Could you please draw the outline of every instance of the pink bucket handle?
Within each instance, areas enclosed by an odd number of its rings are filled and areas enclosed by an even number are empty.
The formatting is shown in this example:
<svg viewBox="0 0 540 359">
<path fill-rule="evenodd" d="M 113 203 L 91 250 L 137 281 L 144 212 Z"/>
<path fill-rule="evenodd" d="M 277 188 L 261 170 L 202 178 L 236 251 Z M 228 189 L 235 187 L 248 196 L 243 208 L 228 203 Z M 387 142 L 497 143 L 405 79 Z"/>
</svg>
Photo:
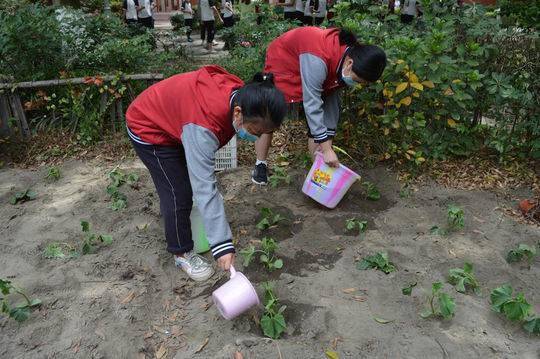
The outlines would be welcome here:
<svg viewBox="0 0 540 359">
<path fill-rule="evenodd" d="M 231 272 L 230 278 L 231 278 L 235 277 L 236 273 L 236 270 L 235 269 L 231 264 L 230 269 L 230 274 Z"/>
</svg>

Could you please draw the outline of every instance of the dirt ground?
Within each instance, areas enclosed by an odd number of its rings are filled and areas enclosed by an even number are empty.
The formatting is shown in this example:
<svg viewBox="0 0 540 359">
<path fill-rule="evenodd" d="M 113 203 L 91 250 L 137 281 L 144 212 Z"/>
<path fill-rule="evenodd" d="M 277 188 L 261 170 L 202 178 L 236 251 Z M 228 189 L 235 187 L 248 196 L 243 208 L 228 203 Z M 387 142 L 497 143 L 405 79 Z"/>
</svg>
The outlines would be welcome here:
<svg viewBox="0 0 540 359">
<path fill-rule="evenodd" d="M 540 240 L 540 228 L 517 223 L 500 210 L 503 206 L 515 206 L 513 199 L 529 196 L 530 192 L 523 188 L 506 197 L 489 192 L 448 189 L 429 183 L 419 187 L 406 198 L 400 197 L 400 187 L 395 174 L 382 167 L 361 172 L 364 178 L 377 184 L 383 196 L 379 201 L 367 201 L 360 186 L 356 183 L 336 209 L 326 210 L 302 194 L 299 188 L 307 171 L 300 169 L 291 170 L 294 183 L 276 188 L 257 188 L 249 182 L 249 168 L 241 168 L 219 175 L 233 232 L 240 248 L 267 234 L 279 241 L 278 255 L 284 259 L 284 269 L 268 274 L 256 262 L 241 270 L 255 283 L 274 279 L 277 293 L 286 306 L 287 331 L 282 339 L 275 341 L 263 337 L 255 321 L 261 313 L 256 309 L 233 321 L 223 320 L 211 302 L 211 292 L 228 277 L 222 273 L 203 285 L 190 283 L 174 266 L 170 255 L 166 252 L 159 212 L 159 203 L 148 173 L 137 160 L 125 160 L 120 168 L 140 174 L 140 190 L 122 189 L 128 195 L 128 208 L 117 212 L 111 210 L 106 192 L 107 174 L 115 164 L 96 161 L 70 161 L 61 165 L 62 178 L 52 184 L 44 180 L 46 168 L 32 170 L 6 169 L 0 170 L 0 277 L 8 278 L 45 304 L 21 324 L 5 318 L 0 319 L 0 358 L 230 358 L 237 349 L 246 358 L 325 358 L 324 351 L 334 347 L 342 358 L 540 358 L 540 340 L 490 310 L 489 291 L 507 282 L 523 293 L 539 313 L 540 309 L 540 258 L 535 260 L 530 270 L 519 264 L 508 265 L 505 254 L 519 243 L 534 244 Z M 425 306 L 432 282 L 445 281 L 449 268 L 462 267 L 465 261 L 472 261 L 482 288 L 481 295 L 457 293 L 448 283 L 443 288 L 456 299 L 456 315 L 452 320 L 421 319 L 419 314 Z M 42 251 L 51 241 L 80 245 L 82 237 L 79 221 L 87 219 L 95 232 L 113 235 L 114 242 L 96 253 L 67 260 L 43 258 Z M 451 202 L 465 209 L 465 230 L 446 236 L 430 235 L 430 227 L 446 223 L 446 208 Z M 355 260 L 382 250 L 386 251 L 399 270 L 388 275 L 376 270 L 361 271 L 356 269 Z M 289 219 L 265 234 L 255 228 L 261 207 L 270 207 Z M 353 217 L 368 220 L 368 229 L 363 238 L 345 232 L 345 220 Z M 39 194 L 36 200 L 16 205 L 8 204 L 11 195 L 24 188 L 32 188 Z M 402 296 L 401 289 L 411 282 L 419 282 L 411 296 Z M 387 325 L 374 321 L 375 317 L 391 320 Z"/>
</svg>

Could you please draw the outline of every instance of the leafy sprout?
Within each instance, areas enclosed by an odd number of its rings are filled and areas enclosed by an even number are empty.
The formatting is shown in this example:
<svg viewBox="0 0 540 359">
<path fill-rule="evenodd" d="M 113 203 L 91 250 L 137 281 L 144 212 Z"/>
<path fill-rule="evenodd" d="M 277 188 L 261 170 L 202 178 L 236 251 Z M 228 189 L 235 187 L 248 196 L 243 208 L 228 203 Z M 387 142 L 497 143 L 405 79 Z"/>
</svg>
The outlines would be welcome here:
<svg viewBox="0 0 540 359">
<path fill-rule="evenodd" d="M 357 269 L 363 270 L 372 269 L 377 269 L 387 274 L 396 271 L 396 267 L 395 267 L 394 263 L 390 262 L 388 256 L 387 252 L 379 252 L 374 255 L 369 256 L 361 260 L 357 265 Z"/>
<path fill-rule="evenodd" d="M 0 294 L 2 295 L 0 298 L 0 312 L 4 313 L 13 319 L 19 322 L 22 322 L 28 319 L 32 309 L 41 305 L 42 304 L 41 300 L 37 299 L 30 299 L 26 293 L 22 290 L 14 286 L 10 280 L 0 278 Z M 7 299 L 8 295 L 13 295 L 17 294 L 23 297 L 24 301 L 23 303 L 12 306 Z"/>
<path fill-rule="evenodd" d="M 455 205 L 449 205 L 448 208 L 447 212 L 448 218 L 448 224 L 450 228 L 451 229 L 455 230 L 459 230 L 463 228 L 464 226 L 464 210 L 459 207 Z"/>
<path fill-rule="evenodd" d="M 259 253 L 259 261 L 270 271 L 283 268 L 283 260 L 275 256 L 275 252 L 278 247 L 277 243 L 274 239 L 265 237 L 261 242 L 261 249 L 256 249 L 252 244 L 238 253 L 244 258 L 243 264 L 246 268 L 251 263 L 255 254 Z"/>
<path fill-rule="evenodd" d="M 13 206 L 19 203 L 22 203 L 33 200 L 37 197 L 37 193 L 30 189 L 26 189 L 28 190 L 18 192 L 11 198 L 10 202 Z"/>
<path fill-rule="evenodd" d="M 431 294 L 428 298 L 428 308 L 420 314 L 422 318 L 437 317 L 441 317 L 447 319 L 453 317 L 455 313 L 455 303 L 454 299 L 447 294 L 441 291 L 442 287 L 442 283 L 438 282 L 432 283 L 432 289 Z"/>
<path fill-rule="evenodd" d="M 449 272 L 448 282 L 455 286 L 456 291 L 461 293 L 465 293 L 467 289 L 470 289 L 477 293 L 479 292 L 479 286 L 478 282 L 475 277 L 473 271 L 473 264 L 466 262 L 464 265 L 463 269 L 459 268 L 450 269 Z"/>
<path fill-rule="evenodd" d="M 537 249 L 533 246 L 529 246 L 525 244 L 519 244 L 517 248 L 512 250 L 508 252 L 506 259 L 508 263 L 518 262 L 525 258 L 527 259 L 528 265 L 530 267 L 534 258 L 537 254 Z"/>
<path fill-rule="evenodd" d="M 285 218 L 278 213 L 274 213 L 270 208 L 263 207 L 260 211 L 262 219 L 257 223 L 256 227 L 260 230 L 265 230 L 271 227 L 276 225 L 281 221 L 285 220 Z"/>
<path fill-rule="evenodd" d="M 287 306 L 280 306 L 279 301 L 274 292 L 274 287 L 272 283 L 268 282 L 263 282 L 261 285 L 264 291 L 264 312 L 260 320 L 260 325 L 264 335 L 274 339 L 278 339 L 287 327 L 284 315 L 283 314 Z"/>
<path fill-rule="evenodd" d="M 54 166 L 50 167 L 49 168 L 46 177 L 46 179 L 53 181 L 57 181 L 60 177 L 60 171 L 58 167 Z"/>
</svg>

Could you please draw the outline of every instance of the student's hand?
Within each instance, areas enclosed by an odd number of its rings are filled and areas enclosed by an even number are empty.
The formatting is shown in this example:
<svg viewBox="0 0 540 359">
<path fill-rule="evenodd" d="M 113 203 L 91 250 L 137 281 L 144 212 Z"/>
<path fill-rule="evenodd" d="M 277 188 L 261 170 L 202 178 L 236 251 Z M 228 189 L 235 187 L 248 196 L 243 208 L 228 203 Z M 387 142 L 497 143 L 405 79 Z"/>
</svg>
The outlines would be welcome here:
<svg viewBox="0 0 540 359">
<path fill-rule="evenodd" d="M 234 263 L 235 256 L 234 253 L 228 253 L 218 258 L 217 261 L 218 267 L 225 271 L 229 270 L 230 268 Z"/>
<path fill-rule="evenodd" d="M 327 141 L 322 143 L 321 143 L 320 147 L 321 146 L 324 162 L 331 167 L 339 167 L 339 161 L 337 156 L 332 147 L 332 141 Z"/>
</svg>

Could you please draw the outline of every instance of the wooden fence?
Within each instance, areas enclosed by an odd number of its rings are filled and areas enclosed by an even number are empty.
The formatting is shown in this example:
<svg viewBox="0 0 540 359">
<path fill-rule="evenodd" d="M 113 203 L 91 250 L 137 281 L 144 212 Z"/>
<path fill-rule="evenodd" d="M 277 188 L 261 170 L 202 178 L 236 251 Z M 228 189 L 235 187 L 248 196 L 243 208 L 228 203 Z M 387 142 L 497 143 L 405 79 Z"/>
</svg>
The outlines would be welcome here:
<svg viewBox="0 0 540 359">
<path fill-rule="evenodd" d="M 11 131 L 8 123 L 10 118 L 14 118 L 17 124 L 20 133 L 23 138 L 29 137 L 31 133 L 30 129 L 20 95 L 22 90 L 36 90 L 36 89 L 70 85 L 80 85 L 93 84 L 92 80 L 98 78 L 105 83 L 115 80 L 127 83 L 128 94 L 132 101 L 135 95 L 129 81 L 146 81 L 147 86 L 164 78 L 164 74 L 132 74 L 134 75 L 113 76 L 87 77 L 38 81 L 21 82 L 17 83 L 0 83 L 0 134 L 9 135 Z M 112 123 L 113 129 L 117 120 L 124 121 L 124 108 L 122 98 L 115 98 L 113 103 L 109 108 L 110 118 Z M 108 94 L 105 90 L 101 95 L 100 102 L 101 112 L 105 113 L 109 94 Z"/>
</svg>

